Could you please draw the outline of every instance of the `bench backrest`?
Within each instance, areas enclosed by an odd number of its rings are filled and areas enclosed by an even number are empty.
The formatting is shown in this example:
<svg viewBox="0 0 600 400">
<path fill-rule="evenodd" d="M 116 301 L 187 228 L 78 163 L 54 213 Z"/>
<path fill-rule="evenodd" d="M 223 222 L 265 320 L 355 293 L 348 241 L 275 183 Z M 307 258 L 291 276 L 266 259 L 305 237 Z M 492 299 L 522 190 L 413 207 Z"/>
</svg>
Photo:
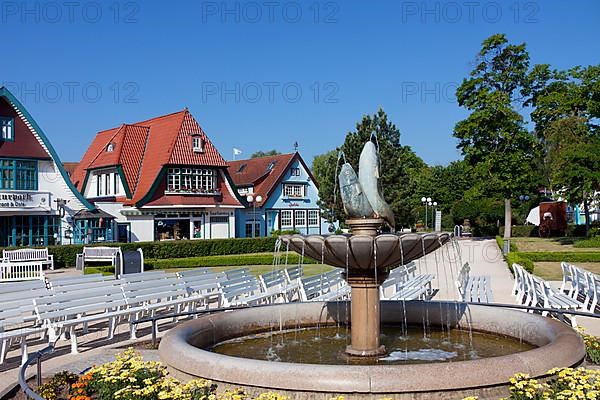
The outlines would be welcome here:
<svg viewBox="0 0 600 400">
<path fill-rule="evenodd" d="M 31 261 L 48 261 L 49 257 L 47 248 L 41 249 L 35 249 L 25 248 L 27 249 L 7 250 L 3 250 L 3 259 L 10 262 Z"/>
<path fill-rule="evenodd" d="M 288 283 L 285 274 L 281 271 L 273 271 L 261 275 L 259 278 L 263 288 L 266 292 L 269 289 L 277 287 L 284 287 Z"/>
<path fill-rule="evenodd" d="M 130 274 L 123 275 L 120 280 L 125 283 L 129 283 L 149 281 L 156 280 L 164 279 L 171 275 L 176 276 L 173 274 L 168 274 L 161 270 L 159 271 L 154 271 L 138 273 Z"/>
<path fill-rule="evenodd" d="M 117 247 L 100 246 L 98 247 L 84 247 L 83 252 L 84 258 L 89 259 L 103 259 L 110 260 L 119 254 L 121 248 Z"/>
<path fill-rule="evenodd" d="M 249 270 L 248 268 L 240 268 L 238 269 L 234 269 L 226 271 L 225 272 L 227 278 L 231 280 L 236 279 L 238 278 L 252 275 Z"/>
<path fill-rule="evenodd" d="M 296 267 L 292 267 L 285 269 L 285 273 L 289 283 L 297 280 L 302 277 L 303 273 L 302 268 L 301 266 L 294 266 Z"/>
<path fill-rule="evenodd" d="M 111 280 L 114 280 L 114 276 L 104 276 L 100 273 L 96 273 L 98 274 L 81 275 L 48 280 L 51 288 L 71 286 L 74 285 L 79 285 L 87 283 L 99 282 L 103 282 Z"/>
<path fill-rule="evenodd" d="M 20 282 L 8 283 L 0 283 L 0 295 L 9 293 L 20 292 L 31 290 L 40 289 L 46 289 L 46 285 L 45 281 L 39 280 L 35 280 L 33 281 Z"/>
<path fill-rule="evenodd" d="M 205 267 L 201 267 L 203 268 L 197 268 L 189 270 L 176 272 L 178 273 L 177 274 L 180 278 L 184 277 L 195 276 L 199 276 L 209 274 L 214 274 L 215 272 L 211 268 Z"/>
</svg>

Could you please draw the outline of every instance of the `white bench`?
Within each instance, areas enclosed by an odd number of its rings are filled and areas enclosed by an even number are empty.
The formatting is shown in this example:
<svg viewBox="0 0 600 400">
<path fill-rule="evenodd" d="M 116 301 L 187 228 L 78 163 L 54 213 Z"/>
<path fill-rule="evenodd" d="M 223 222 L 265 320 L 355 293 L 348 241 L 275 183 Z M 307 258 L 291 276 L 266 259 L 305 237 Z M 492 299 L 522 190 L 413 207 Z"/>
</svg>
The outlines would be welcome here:
<svg viewBox="0 0 600 400">
<path fill-rule="evenodd" d="M 54 268 L 54 262 L 53 255 L 50 255 L 47 248 L 40 249 L 28 248 L 23 249 L 11 250 L 3 250 L 3 254 L 2 261 L 4 263 L 39 262 L 43 265 L 47 265 L 52 271 Z"/>
<path fill-rule="evenodd" d="M 395 300 L 405 300 L 424 299 L 433 297 L 432 281 L 436 278 L 431 274 L 417 274 L 417 264 L 411 261 L 407 264 L 396 268 L 391 271 L 388 278 L 381 286 L 380 291 L 380 295 L 382 299 Z"/>
<path fill-rule="evenodd" d="M 465 263 L 461 269 L 456 282 L 457 288 L 462 301 L 469 302 L 474 302 L 489 303 L 493 302 L 491 287 L 491 280 L 489 276 L 476 276 L 470 275 L 470 267 L 468 263 Z"/>
<path fill-rule="evenodd" d="M 27 307 L 26 305 L 19 307 L 6 308 L 6 305 L 0 312 L 0 364 L 4 363 L 8 350 L 13 344 L 19 342 L 21 349 L 21 364 L 24 364 L 28 357 L 27 344 L 27 337 L 34 335 L 39 335 L 44 333 L 45 327 L 32 325 L 31 320 L 28 316 L 32 314 L 33 306 L 32 304 Z"/>
<path fill-rule="evenodd" d="M 301 280 L 301 290 L 300 288 L 301 301 L 331 301 L 349 298 L 350 294 L 350 288 L 342 277 L 342 269 L 336 269 L 326 273 L 303 278 Z"/>
<path fill-rule="evenodd" d="M 118 247 L 99 246 L 95 247 L 84 247 L 82 253 L 76 255 L 76 270 L 84 271 L 86 261 L 87 262 L 110 262 L 115 269 L 120 258 L 121 249 Z"/>
<path fill-rule="evenodd" d="M 528 272 L 521 266 L 515 263 L 513 267 L 517 281 L 517 301 L 524 305 L 533 307 L 538 306 L 549 309 L 564 310 L 579 310 L 584 308 L 581 302 L 559 291 L 552 289 L 548 282 L 534 276 Z M 573 327 L 577 326 L 575 316 L 571 316 L 570 321 Z M 560 320 L 564 320 L 564 313 L 561 312 L 556 315 Z M 541 314 L 545 316 L 550 312 L 545 311 Z"/>
</svg>

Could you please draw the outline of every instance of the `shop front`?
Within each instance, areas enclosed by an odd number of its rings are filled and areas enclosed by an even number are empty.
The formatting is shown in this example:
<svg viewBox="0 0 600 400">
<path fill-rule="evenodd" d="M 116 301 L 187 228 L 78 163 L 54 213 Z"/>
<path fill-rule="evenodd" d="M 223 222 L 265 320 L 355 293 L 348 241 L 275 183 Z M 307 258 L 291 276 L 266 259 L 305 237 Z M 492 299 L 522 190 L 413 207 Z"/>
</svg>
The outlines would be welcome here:
<svg viewBox="0 0 600 400">
<path fill-rule="evenodd" d="M 233 237 L 232 233 L 235 221 L 233 212 L 196 211 L 192 212 L 180 212 L 156 213 L 154 216 L 154 240 L 158 241 L 179 240 L 195 240 L 204 239 L 227 238 Z"/>
</svg>

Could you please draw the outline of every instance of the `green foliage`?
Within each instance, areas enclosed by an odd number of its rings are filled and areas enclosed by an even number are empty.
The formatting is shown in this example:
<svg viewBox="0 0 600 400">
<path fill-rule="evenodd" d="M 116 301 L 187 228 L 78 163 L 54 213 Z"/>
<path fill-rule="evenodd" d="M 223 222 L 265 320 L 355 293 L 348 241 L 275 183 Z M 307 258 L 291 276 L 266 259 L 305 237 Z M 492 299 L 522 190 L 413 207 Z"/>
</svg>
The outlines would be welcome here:
<svg viewBox="0 0 600 400">
<path fill-rule="evenodd" d="M 518 254 L 522 257 L 530 260 L 533 262 L 561 262 L 563 261 L 572 263 L 591 262 L 600 262 L 600 252 L 519 252 Z"/>
<path fill-rule="evenodd" d="M 534 269 L 534 264 L 532 260 L 527 257 L 525 257 L 523 253 L 515 252 L 511 252 L 506 255 L 505 259 L 512 273 L 513 269 L 513 264 L 515 263 L 521 265 L 527 272 L 533 273 Z"/>
<path fill-rule="evenodd" d="M 272 252 L 275 247 L 276 237 L 261 237 L 259 238 L 217 239 L 156 242 L 122 243 L 112 243 L 98 244 L 98 246 L 103 246 L 120 247 L 124 251 L 134 251 L 141 247 L 146 259 L 169 259 L 234 254 L 247 254 Z M 50 254 L 54 255 L 54 261 L 57 268 L 75 265 L 76 255 L 83 251 L 83 245 L 63 245 L 61 246 L 49 246 L 48 249 Z"/>
<path fill-rule="evenodd" d="M 228 266 L 268 265 L 272 265 L 274 257 L 273 253 L 266 253 L 264 254 L 253 254 L 231 255 L 200 257 L 195 257 L 175 259 L 145 260 L 145 269 L 161 269 L 184 268 L 209 267 Z M 293 265 L 298 264 L 300 256 L 296 253 L 290 252 L 287 257 L 287 261 L 289 265 Z M 305 256 L 304 263 L 311 264 L 317 262 Z"/>
<path fill-rule="evenodd" d="M 251 157 L 252 158 L 256 158 L 270 156 L 280 155 L 282 153 L 274 149 L 273 150 L 265 151 L 258 151 L 252 154 Z"/>
<path fill-rule="evenodd" d="M 297 234 L 301 233 L 297 230 L 272 230 L 271 232 L 271 236 L 277 237 L 283 235 L 290 235 Z"/>
<path fill-rule="evenodd" d="M 574 243 L 574 247 L 579 248 L 600 248 L 600 236 L 596 236 L 589 239 L 583 240 L 579 240 Z"/>
<path fill-rule="evenodd" d="M 511 229 L 511 237 L 538 237 L 538 227 L 534 225 L 514 225 Z M 500 227 L 499 232 L 500 235 L 504 236 L 504 227 Z"/>
<path fill-rule="evenodd" d="M 464 80 L 457 90 L 457 98 L 459 105 L 470 111 L 470 115 L 464 120 L 457 122 L 454 131 L 454 136 L 459 139 L 458 147 L 465 156 L 465 161 L 474 168 L 483 194 L 500 193 L 505 198 L 509 198 L 519 193 L 527 193 L 535 189 L 537 179 L 535 166 L 536 148 L 535 138 L 525 128 L 523 116 L 517 111 L 522 92 L 526 86 L 529 57 L 524 44 L 516 45 L 510 44 L 504 35 L 497 33 L 484 41 L 475 67 L 468 78 Z"/>
<path fill-rule="evenodd" d="M 586 334 L 582 327 L 578 327 L 584 342 L 586 349 L 586 357 L 588 361 L 599 366 L 600 362 L 600 338 L 595 336 Z"/>
<path fill-rule="evenodd" d="M 67 397 L 71 388 L 71 385 L 77 382 L 79 378 L 77 375 L 68 371 L 63 371 L 54 375 L 47 383 L 43 384 L 39 387 L 37 392 L 46 400 L 57 400 Z"/>
</svg>

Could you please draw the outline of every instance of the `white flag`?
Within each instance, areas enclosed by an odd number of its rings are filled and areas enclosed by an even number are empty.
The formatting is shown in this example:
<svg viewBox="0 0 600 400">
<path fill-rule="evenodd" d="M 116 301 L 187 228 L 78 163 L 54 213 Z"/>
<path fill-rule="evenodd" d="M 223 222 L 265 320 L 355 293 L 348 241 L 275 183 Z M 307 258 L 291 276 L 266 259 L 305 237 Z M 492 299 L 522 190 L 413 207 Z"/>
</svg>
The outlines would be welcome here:
<svg viewBox="0 0 600 400">
<path fill-rule="evenodd" d="M 242 154 L 242 151 L 241 150 L 237 148 L 233 148 L 233 153 L 234 155 L 238 155 Z"/>
</svg>

